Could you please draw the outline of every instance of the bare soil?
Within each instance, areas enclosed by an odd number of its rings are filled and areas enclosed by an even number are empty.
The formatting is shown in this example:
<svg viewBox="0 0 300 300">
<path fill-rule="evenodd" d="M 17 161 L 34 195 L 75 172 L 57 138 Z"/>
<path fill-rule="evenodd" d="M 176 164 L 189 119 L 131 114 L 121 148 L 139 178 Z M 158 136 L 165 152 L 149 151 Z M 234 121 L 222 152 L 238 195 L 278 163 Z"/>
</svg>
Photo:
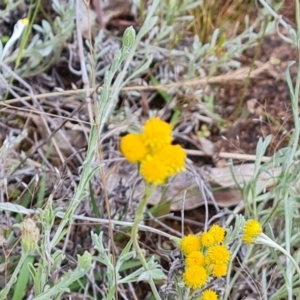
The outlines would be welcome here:
<svg viewBox="0 0 300 300">
<path fill-rule="evenodd" d="M 252 49 L 245 52 L 241 59 L 242 63 L 249 64 L 252 60 L 258 50 L 257 61 L 261 63 L 265 63 L 269 61 L 273 61 L 274 65 L 270 64 L 269 68 L 257 77 L 246 82 L 240 83 L 226 83 L 220 87 L 220 91 L 216 97 L 216 112 L 224 118 L 227 122 L 227 126 L 221 134 L 227 139 L 218 136 L 213 138 L 217 145 L 219 150 L 224 152 L 255 154 L 256 146 L 259 138 L 263 138 L 271 134 L 273 137 L 266 154 L 271 156 L 276 151 L 288 144 L 291 132 L 294 126 L 291 108 L 291 99 L 288 86 L 285 79 L 285 75 L 289 62 L 297 59 L 297 51 L 295 47 L 284 42 L 276 33 L 265 38 L 259 49 Z M 297 73 L 297 67 L 295 64 L 289 68 L 293 84 L 295 80 Z M 235 115 L 239 104 L 241 107 L 239 114 Z"/>
</svg>

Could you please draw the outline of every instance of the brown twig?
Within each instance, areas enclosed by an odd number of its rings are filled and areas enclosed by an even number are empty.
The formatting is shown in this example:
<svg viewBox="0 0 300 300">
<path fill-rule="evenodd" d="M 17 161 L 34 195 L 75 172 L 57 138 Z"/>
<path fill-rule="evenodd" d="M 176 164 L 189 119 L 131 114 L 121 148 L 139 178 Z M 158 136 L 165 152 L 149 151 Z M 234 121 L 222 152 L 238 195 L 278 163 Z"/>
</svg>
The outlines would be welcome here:
<svg viewBox="0 0 300 300">
<path fill-rule="evenodd" d="M 234 159 L 248 161 L 256 161 L 257 157 L 256 155 L 245 154 L 233 153 L 223 152 L 219 152 L 218 155 L 219 158 L 230 159 Z M 205 151 L 197 150 L 186 150 L 186 152 L 188 155 L 197 156 L 207 156 L 207 153 L 203 152 Z M 271 159 L 271 157 L 265 156 L 263 156 L 261 160 L 263 162 L 269 162 Z"/>
<path fill-rule="evenodd" d="M 124 87 L 121 91 L 132 91 L 139 90 L 137 91 L 148 90 L 167 90 L 174 87 L 191 86 L 201 86 L 211 84 L 218 84 L 231 81 L 241 81 L 245 80 L 249 75 L 251 79 L 255 77 L 270 67 L 270 63 L 268 62 L 261 65 L 256 69 L 251 72 L 250 75 L 248 74 L 249 68 L 245 67 L 233 72 L 226 73 L 228 74 L 211 77 L 207 77 L 199 79 L 195 79 L 184 81 L 160 85 L 138 86 L 134 86 Z M 42 98 L 59 96 L 66 95 L 76 95 L 84 93 L 87 90 L 83 89 L 79 89 L 75 90 L 71 90 L 60 92 L 55 92 L 40 94 L 34 96 L 38 99 Z M 19 102 L 19 99 L 11 99 L 6 101 L 6 103 L 14 103 Z M 21 97 L 25 101 L 32 99 L 29 97 Z M 88 93 L 92 93 L 97 90 L 90 88 Z M 2 105 L 1 101 L 0 105 Z"/>
</svg>

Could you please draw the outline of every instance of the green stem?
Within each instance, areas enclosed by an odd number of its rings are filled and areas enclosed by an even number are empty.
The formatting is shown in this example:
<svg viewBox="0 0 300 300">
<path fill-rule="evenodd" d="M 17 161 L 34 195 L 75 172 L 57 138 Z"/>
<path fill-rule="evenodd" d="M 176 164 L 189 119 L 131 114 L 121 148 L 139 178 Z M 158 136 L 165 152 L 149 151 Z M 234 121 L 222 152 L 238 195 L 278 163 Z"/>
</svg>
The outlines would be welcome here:
<svg viewBox="0 0 300 300">
<path fill-rule="evenodd" d="M 18 275 L 22 266 L 28 255 L 29 254 L 25 254 L 27 253 L 22 252 L 21 257 L 9 281 L 5 286 L 5 287 L 0 293 L 0 300 L 2 300 L 6 299 L 7 295 L 11 289 L 12 285 L 16 282 L 17 278 Z"/>
<path fill-rule="evenodd" d="M 286 274 L 287 282 L 286 282 L 288 294 L 288 299 L 291 300 L 293 299 L 293 287 L 292 278 L 293 278 L 291 262 L 294 264 L 294 263 L 291 258 L 290 251 L 291 249 L 290 242 L 292 223 L 293 218 L 291 213 L 290 212 L 291 206 L 289 202 L 288 195 L 288 191 L 284 196 L 284 205 L 285 225 L 285 241 L 286 243 L 285 248 L 287 249 L 279 249 L 282 248 L 278 245 L 281 248 L 278 248 L 281 252 L 285 254 L 288 259 L 287 258 L 286 265 Z"/>
<path fill-rule="evenodd" d="M 146 206 L 151 195 L 155 188 L 155 186 L 150 185 L 146 184 L 145 188 L 145 192 L 144 195 L 137 208 L 136 214 L 131 233 L 131 238 L 136 252 L 143 266 L 146 271 L 150 271 L 148 265 L 141 248 L 140 248 L 138 240 L 138 229 L 139 223 L 143 220 L 143 216 Z M 149 279 L 149 283 L 154 296 L 156 300 L 161 300 L 161 298 L 158 292 L 154 282 L 150 275 Z"/>
<path fill-rule="evenodd" d="M 291 141 L 291 149 L 288 162 L 286 166 L 286 174 L 289 172 L 292 166 L 295 162 L 295 155 L 298 148 L 300 129 L 299 122 L 298 101 L 299 97 L 300 79 L 300 61 L 299 57 L 300 53 L 300 25 L 299 0 L 295 1 L 295 6 L 297 30 L 296 42 L 298 53 L 298 71 L 294 88 L 294 91 L 292 91 L 292 82 L 290 85 L 291 101 L 294 120 L 294 130 L 293 135 Z M 291 252 L 290 239 L 292 230 L 293 218 L 293 213 L 291 213 L 292 206 L 288 197 L 290 192 L 286 192 L 284 197 L 285 231 L 285 247 L 286 255 L 291 261 L 287 260 L 286 265 L 286 274 L 289 282 L 289 286 L 287 287 L 288 293 L 288 299 L 291 300 L 293 297 L 293 279 L 291 269 L 291 262 L 293 263 L 297 270 L 300 277 L 300 272 L 298 265 L 295 261 L 290 254 Z"/>
<path fill-rule="evenodd" d="M 279 245 L 266 235 L 262 233 L 256 240 L 255 243 L 260 244 L 262 244 L 273 248 L 278 250 L 283 253 L 286 257 L 288 257 L 296 269 L 297 272 L 300 280 L 300 268 L 298 265 L 298 264 L 289 252 L 285 249 Z M 291 270 L 291 272 L 291 277 L 293 274 Z"/>
<path fill-rule="evenodd" d="M 198 291 L 199 290 L 193 290 L 191 291 L 190 291 L 188 295 L 187 300 L 189 300 L 193 299 L 193 298 Z"/>
<path fill-rule="evenodd" d="M 21 60 L 23 56 L 23 52 L 29 40 L 29 37 L 31 33 L 34 22 L 40 9 L 41 4 L 41 0 L 37 0 L 39 1 L 36 1 L 36 6 L 32 16 L 31 18 L 31 13 L 28 14 L 28 18 L 30 18 L 30 22 L 28 26 L 26 28 L 25 33 L 21 40 L 18 56 L 17 56 L 15 64 L 14 71 L 16 71 L 20 64 Z M 31 5 L 34 4 L 33 0 L 32 2 L 31 0 Z"/>
</svg>

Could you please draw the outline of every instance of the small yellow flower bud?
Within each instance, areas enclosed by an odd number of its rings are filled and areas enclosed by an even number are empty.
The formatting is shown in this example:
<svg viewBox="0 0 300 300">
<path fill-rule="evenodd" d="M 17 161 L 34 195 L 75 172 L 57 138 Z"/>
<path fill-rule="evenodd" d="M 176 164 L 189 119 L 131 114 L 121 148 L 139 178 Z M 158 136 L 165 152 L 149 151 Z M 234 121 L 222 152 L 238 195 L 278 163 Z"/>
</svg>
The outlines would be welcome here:
<svg viewBox="0 0 300 300">
<path fill-rule="evenodd" d="M 220 243 L 222 243 L 224 241 L 225 235 L 226 232 L 224 228 L 219 226 L 220 225 L 214 224 L 209 230 L 208 232 L 213 235 L 215 242 Z"/>
<path fill-rule="evenodd" d="M 208 277 L 208 275 L 204 267 L 195 265 L 195 266 L 188 267 L 183 274 L 183 279 L 186 286 L 193 289 L 199 289 L 200 287 L 204 286 L 207 281 Z"/>
<path fill-rule="evenodd" d="M 171 144 L 172 140 L 173 140 L 172 135 L 172 126 L 166 122 L 156 117 L 151 119 L 147 120 L 144 126 L 143 134 L 144 143 L 153 151 L 151 152 L 155 152 L 164 146 Z"/>
<path fill-rule="evenodd" d="M 210 289 L 206 290 L 205 290 L 202 295 L 200 299 L 203 300 L 218 300 L 218 296 L 216 292 Z"/>
<path fill-rule="evenodd" d="M 247 221 L 244 227 L 243 232 L 244 232 L 243 241 L 247 243 L 254 243 L 257 236 L 259 236 L 262 232 L 262 227 L 260 223 L 256 220 L 251 219 Z"/>
<path fill-rule="evenodd" d="M 218 278 L 225 276 L 227 274 L 228 268 L 227 264 L 215 264 L 214 266 L 213 264 L 212 275 Z"/>
<path fill-rule="evenodd" d="M 187 267 L 190 267 L 195 265 L 202 266 L 204 265 L 205 259 L 204 254 L 200 251 L 195 251 L 188 254 L 188 255 L 186 259 L 185 258 L 185 263 Z"/>
<path fill-rule="evenodd" d="M 202 237 L 201 242 L 202 240 L 202 245 L 206 247 L 209 247 L 213 245 L 215 241 L 214 237 L 211 233 L 207 232 L 204 232 L 201 237 Z"/>
<path fill-rule="evenodd" d="M 197 236 L 190 234 L 182 238 L 180 247 L 181 251 L 186 255 L 188 255 L 193 252 L 196 251 L 200 251 L 201 243 L 200 239 Z"/>
<path fill-rule="evenodd" d="M 147 154 L 147 150 L 146 146 L 143 141 L 142 138 L 141 134 L 138 134 L 130 133 L 121 139 L 120 145 L 120 149 L 122 153 L 127 159 L 130 163 L 135 163 L 143 159 Z"/>
<path fill-rule="evenodd" d="M 28 25 L 29 23 L 29 19 L 27 18 L 23 18 L 25 19 L 21 19 L 20 22 L 25 25 Z"/>
<path fill-rule="evenodd" d="M 208 256 L 211 263 L 216 264 L 226 264 L 230 261 L 231 253 L 225 246 L 221 245 L 217 245 L 210 247 L 208 250 L 207 256 Z"/>
</svg>

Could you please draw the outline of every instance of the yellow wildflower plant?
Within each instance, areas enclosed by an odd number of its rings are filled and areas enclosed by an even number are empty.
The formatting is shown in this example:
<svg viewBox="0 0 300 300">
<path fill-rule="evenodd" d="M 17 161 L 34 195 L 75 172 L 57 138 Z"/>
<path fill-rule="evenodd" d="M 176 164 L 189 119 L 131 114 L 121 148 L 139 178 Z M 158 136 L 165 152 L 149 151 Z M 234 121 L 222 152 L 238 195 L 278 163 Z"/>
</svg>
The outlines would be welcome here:
<svg viewBox="0 0 300 300">
<path fill-rule="evenodd" d="M 203 266 L 199 266 L 195 265 L 187 268 L 186 269 L 183 275 L 183 279 L 186 286 L 192 289 L 197 289 L 203 286 L 204 286 L 207 281 L 208 277 L 208 275 L 206 271 Z"/>
<path fill-rule="evenodd" d="M 168 177 L 175 175 L 180 172 L 185 170 L 185 162 L 186 154 L 183 148 L 179 145 L 172 145 L 172 126 L 169 124 L 158 118 L 152 118 L 145 123 L 142 133 L 138 134 L 128 134 L 120 140 L 120 150 L 127 160 L 132 163 L 140 163 L 141 167 L 140 172 L 146 182 L 156 185 L 164 184 Z"/>
<path fill-rule="evenodd" d="M 214 266 L 213 264 L 212 271 L 212 275 L 217 278 L 218 278 L 222 277 L 226 275 L 228 270 L 228 265 L 226 264 L 215 264 Z"/>
<path fill-rule="evenodd" d="M 186 260 L 185 258 L 185 263 L 187 267 L 190 267 L 195 265 L 202 266 L 204 265 L 205 259 L 204 254 L 200 251 L 194 251 L 187 255 Z"/>
<path fill-rule="evenodd" d="M 202 293 L 200 300 L 218 300 L 218 296 L 216 292 L 210 289 L 206 290 Z"/>
<path fill-rule="evenodd" d="M 225 229 L 222 227 L 216 224 L 215 224 L 209 229 L 208 233 L 209 233 L 213 236 L 216 243 L 222 243 L 224 241 L 225 237 Z"/>
<path fill-rule="evenodd" d="M 171 144 L 172 140 L 172 125 L 171 125 L 164 121 L 158 118 L 152 118 L 145 122 L 144 129 L 143 134 L 142 134 L 144 142 L 151 150 L 152 151 L 156 151 L 162 147 L 166 145 Z"/>
<path fill-rule="evenodd" d="M 146 146 L 143 141 L 142 135 L 138 134 L 130 133 L 121 139 L 120 145 L 120 149 L 122 153 L 127 160 L 132 163 L 135 163 L 140 161 L 146 157 L 148 151 Z"/>
<path fill-rule="evenodd" d="M 221 245 L 215 245 L 211 247 L 208 250 L 207 256 L 208 256 L 211 263 L 214 264 L 227 264 L 230 260 L 231 254 L 230 252 L 225 246 Z"/>
<path fill-rule="evenodd" d="M 182 240 L 180 246 L 181 251 L 187 256 L 193 252 L 198 251 L 200 251 L 201 244 L 200 239 L 196 236 L 191 234 L 182 238 Z"/>
<path fill-rule="evenodd" d="M 208 232 L 204 232 L 203 234 L 202 232 L 201 238 L 201 242 L 203 246 L 208 247 L 212 246 L 215 242 L 214 236 L 210 233 Z"/>
<path fill-rule="evenodd" d="M 245 225 L 243 231 L 243 241 L 247 243 L 254 243 L 256 237 L 262 233 L 262 228 L 261 224 L 257 221 L 253 219 L 249 220 L 248 220 Z"/>
<path fill-rule="evenodd" d="M 262 226 L 257 220 L 251 219 L 245 223 L 243 230 L 243 241 L 247 243 L 252 243 L 264 245 L 278 250 L 282 253 L 290 260 L 297 271 L 298 274 L 300 274 L 300 268 L 298 263 L 290 253 L 285 249 L 270 238 L 262 232 Z"/>
</svg>

